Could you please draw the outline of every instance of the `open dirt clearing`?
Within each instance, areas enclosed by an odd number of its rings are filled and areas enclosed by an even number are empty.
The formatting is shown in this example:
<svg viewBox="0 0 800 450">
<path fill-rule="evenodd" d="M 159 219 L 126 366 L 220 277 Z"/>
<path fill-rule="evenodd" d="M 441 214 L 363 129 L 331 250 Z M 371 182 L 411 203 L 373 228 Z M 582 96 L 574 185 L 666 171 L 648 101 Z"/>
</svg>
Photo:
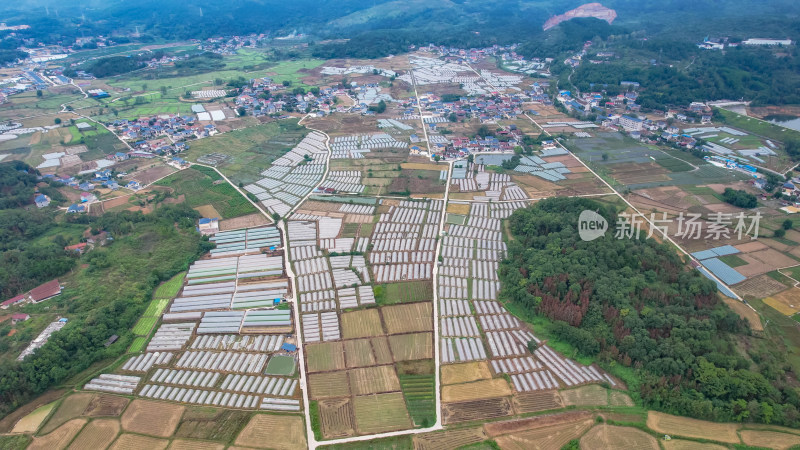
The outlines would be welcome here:
<svg viewBox="0 0 800 450">
<path fill-rule="evenodd" d="M 199 212 L 202 217 L 211 218 L 219 218 L 221 217 L 213 205 L 208 204 L 204 205 L 198 206 L 193 209 Z"/>
<path fill-rule="evenodd" d="M 594 427 L 585 434 L 580 440 L 580 446 L 581 450 L 603 450 L 613 448 L 623 449 L 650 450 L 660 450 L 657 440 L 652 436 L 642 431 L 635 428 L 614 426 L 602 424 Z"/>
<path fill-rule="evenodd" d="M 705 439 L 728 443 L 741 443 L 737 433 L 738 426 L 734 424 L 717 423 L 682 417 L 674 416 L 658 412 L 648 411 L 647 426 L 651 429 L 659 433 L 668 434 L 672 436 L 684 436 L 694 438 Z"/>
<path fill-rule="evenodd" d="M 50 413 L 55 408 L 55 402 L 42 406 L 38 408 L 18 421 L 12 430 L 12 433 L 32 433 L 36 432 Z"/>
<path fill-rule="evenodd" d="M 111 395 L 99 394 L 94 396 L 82 414 L 90 417 L 107 416 L 119 416 L 131 400 L 130 399 Z"/>
<path fill-rule="evenodd" d="M 307 447 L 303 420 L 300 416 L 284 416 L 269 414 L 258 414 L 253 417 L 248 425 L 244 428 L 235 441 L 236 445 L 259 448 L 272 448 L 282 450 L 304 449 Z"/>
<path fill-rule="evenodd" d="M 473 381 L 492 378 L 488 363 L 484 361 L 479 362 L 471 362 L 458 364 L 446 365 L 442 366 L 441 375 L 441 381 L 443 385 L 465 383 Z"/>
<path fill-rule="evenodd" d="M 261 213 L 255 213 L 243 216 L 219 221 L 220 231 L 234 230 L 243 228 L 256 227 L 270 223 L 268 219 Z"/>
<path fill-rule="evenodd" d="M 127 431 L 161 437 L 170 437 L 174 432 L 180 420 L 185 408 L 174 404 L 150 401 L 138 399 L 133 401 L 122 416 L 121 421 L 122 427 Z"/>
</svg>

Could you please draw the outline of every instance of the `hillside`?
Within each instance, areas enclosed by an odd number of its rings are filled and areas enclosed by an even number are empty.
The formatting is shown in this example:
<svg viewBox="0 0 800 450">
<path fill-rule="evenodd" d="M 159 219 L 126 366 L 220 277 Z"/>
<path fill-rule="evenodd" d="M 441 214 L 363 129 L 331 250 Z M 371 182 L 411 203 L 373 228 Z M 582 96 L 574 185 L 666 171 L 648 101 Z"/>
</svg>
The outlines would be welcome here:
<svg viewBox="0 0 800 450">
<path fill-rule="evenodd" d="M 617 239 L 610 233 L 591 242 L 582 241 L 577 233 L 578 214 L 585 209 L 597 211 L 609 221 L 612 231 L 616 212 L 614 208 L 588 199 L 546 199 L 533 207 L 516 211 L 510 218 L 509 254 L 500 271 L 503 288 L 501 295 L 531 313 L 550 319 L 549 333 L 610 368 L 621 365 L 620 373 L 634 374 L 627 380 L 632 389 L 637 389 L 646 407 L 677 414 L 721 421 L 752 421 L 797 426 L 800 422 L 797 412 L 800 401 L 794 389 L 795 374 L 786 362 L 779 343 L 753 337 L 748 326 L 720 300 L 712 283 L 683 263 L 674 249 L 655 240 Z M 736 343 L 744 341 L 747 351 L 741 350 Z"/>
</svg>

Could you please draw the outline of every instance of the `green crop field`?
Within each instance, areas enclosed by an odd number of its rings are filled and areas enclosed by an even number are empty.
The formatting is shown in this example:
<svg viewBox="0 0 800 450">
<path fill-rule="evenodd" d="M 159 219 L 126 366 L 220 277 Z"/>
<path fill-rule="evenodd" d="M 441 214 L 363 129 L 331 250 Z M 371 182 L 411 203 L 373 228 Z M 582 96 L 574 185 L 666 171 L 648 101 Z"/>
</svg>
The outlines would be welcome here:
<svg viewBox="0 0 800 450">
<path fill-rule="evenodd" d="M 237 217 L 257 212 L 256 208 L 232 186 L 226 182 L 212 169 L 200 166 L 194 166 L 188 169 L 177 172 L 163 179 L 155 184 L 170 187 L 175 190 L 173 196 L 178 197 L 183 195 L 187 204 L 192 207 L 197 207 L 210 204 L 221 215 L 220 219 L 225 219 Z M 157 297 L 173 297 L 162 293 L 156 292 Z"/>
<path fill-rule="evenodd" d="M 151 301 L 142 317 L 160 317 L 162 312 L 169 302 L 169 299 L 155 299 Z"/>
<path fill-rule="evenodd" d="M 265 374 L 290 376 L 294 374 L 295 370 L 295 361 L 293 357 L 281 355 L 277 355 L 270 358 L 265 371 Z"/>
<path fill-rule="evenodd" d="M 156 290 L 153 294 L 154 298 L 169 299 L 174 298 L 178 293 L 183 283 L 183 279 L 187 272 L 181 272 L 176 275 L 169 280 L 161 284 Z"/>
<path fill-rule="evenodd" d="M 133 329 L 134 334 L 141 336 L 146 336 L 152 329 L 155 324 L 158 320 L 158 317 L 141 317 Z"/>
<path fill-rule="evenodd" d="M 436 421 L 435 396 L 435 382 L 433 373 L 428 375 L 399 375 L 400 384 L 410 414 L 416 426 L 426 427 L 432 424 Z"/>
<path fill-rule="evenodd" d="M 133 341 L 128 350 L 128 353 L 136 353 L 142 351 L 145 347 L 148 341 L 149 340 L 145 337 L 138 336 L 140 337 L 135 337 Z"/>
<path fill-rule="evenodd" d="M 388 305 L 400 303 L 424 301 L 430 301 L 433 297 L 433 289 L 431 281 L 412 281 L 410 282 L 405 282 L 377 285 L 373 287 L 376 301 L 379 305 Z"/>
<path fill-rule="evenodd" d="M 306 135 L 307 131 L 304 127 L 297 125 L 297 120 L 291 119 L 252 126 L 242 129 L 206 138 L 193 142 L 185 153 L 185 158 L 195 162 L 199 157 L 212 153 L 220 153 L 230 156 L 227 160 L 216 167 L 235 183 L 249 184 L 261 179 L 261 172 L 267 169 L 274 160 L 288 152 Z"/>
</svg>

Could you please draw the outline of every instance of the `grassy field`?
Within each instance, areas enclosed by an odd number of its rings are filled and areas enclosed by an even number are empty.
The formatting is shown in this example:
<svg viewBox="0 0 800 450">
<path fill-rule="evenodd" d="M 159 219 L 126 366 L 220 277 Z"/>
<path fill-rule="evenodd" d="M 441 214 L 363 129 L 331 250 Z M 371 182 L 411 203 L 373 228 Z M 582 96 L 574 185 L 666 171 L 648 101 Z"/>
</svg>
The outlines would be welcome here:
<svg viewBox="0 0 800 450">
<path fill-rule="evenodd" d="M 178 293 L 183 283 L 183 278 L 186 273 L 185 271 L 177 274 L 169 280 L 161 284 L 155 291 L 153 295 L 154 298 L 166 299 L 170 299 L 175 297 Z"/>
<path fill-rule="evenodd" d="M 413 282 L 394 283 L 378 285 L 373 287 L 376 302 L 380 305 L 389 305 L 408 302 L 427 301 L 433 299 L 432 283 L 428 281 L 411 281 Z"/>
<path fill-rule="evenodd" d="M 262 178 L 260 173 L 269 167 L 270 163 L 287 152 L 305 136 L 306 131 L 304 127 L 297 125 L 297 121 L 292 119 L 257 125 L 203 139 L 193 142 L 184 157 L 195 162 L 199 157 L 212 153 L 221 153 L 229 156 L 229 159 L 217 166 L 226 175 L 231 178 L 233 182 L 247 184 L 252 183 Z"/>
<path fill-rule="evenodd" d="M 294 374 L 296 364 L 293 358 L 289 356 L 277 355 L 270 358 L 266 368 L 265 373 L 275 375 L 281 375 L 290 376 Z"/>
<path fill-rule="evenodd" d="M 171 187 L 174 191 L 173 197 L 183 196 L 186 203 L 193 208 L 210 204 L 221 215 L 220 219 L 227 219 L 241 216 L 257 212 L 256 208 L 232 186 L 223 180 L 214 170 L 200 166 L 195 166 L 188 169 L 180 171 L 155 183 L 158 185 Z"/>
<path fill-rule="evenodd" d="M 788 138 L 800 140 L 800 132 L 761 120 L 741 115 L 734 112 L 717 108 L 716 110 L 723 118 L 725 123 L 732 126 L 769 139 L 782 142 Z"/>
</svg>

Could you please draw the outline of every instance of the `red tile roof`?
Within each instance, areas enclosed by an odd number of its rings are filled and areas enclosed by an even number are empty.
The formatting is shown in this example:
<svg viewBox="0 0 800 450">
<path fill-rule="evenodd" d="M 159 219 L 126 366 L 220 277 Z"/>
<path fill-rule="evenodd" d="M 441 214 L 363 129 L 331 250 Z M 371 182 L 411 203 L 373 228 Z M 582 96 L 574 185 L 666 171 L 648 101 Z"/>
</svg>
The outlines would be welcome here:
<svg viewBox="0 0 800 450">
<path fill-rule="evenodd" d="M 18 295 L 1 303 L 0 305 L 5 306 L 9 306 L 15 304 L 24 300 L 24 296 L 22 295 Z"/>
<path fill-rule="evenodd" d="M 58 280 L 54 280 L 39 286 L 31 290 L 30 295 L 34 302 L 41 301 L 54 296 L 60 294 L 61 288 Z"/>
<path fill-rule="evenodd" d="M 22 313 L 17 313 L 12 315 L 12 320 L 17 321 L 22 320 L 22 321 L 26 320 L 30 317 L 28 314 Z"/>
</svg>

